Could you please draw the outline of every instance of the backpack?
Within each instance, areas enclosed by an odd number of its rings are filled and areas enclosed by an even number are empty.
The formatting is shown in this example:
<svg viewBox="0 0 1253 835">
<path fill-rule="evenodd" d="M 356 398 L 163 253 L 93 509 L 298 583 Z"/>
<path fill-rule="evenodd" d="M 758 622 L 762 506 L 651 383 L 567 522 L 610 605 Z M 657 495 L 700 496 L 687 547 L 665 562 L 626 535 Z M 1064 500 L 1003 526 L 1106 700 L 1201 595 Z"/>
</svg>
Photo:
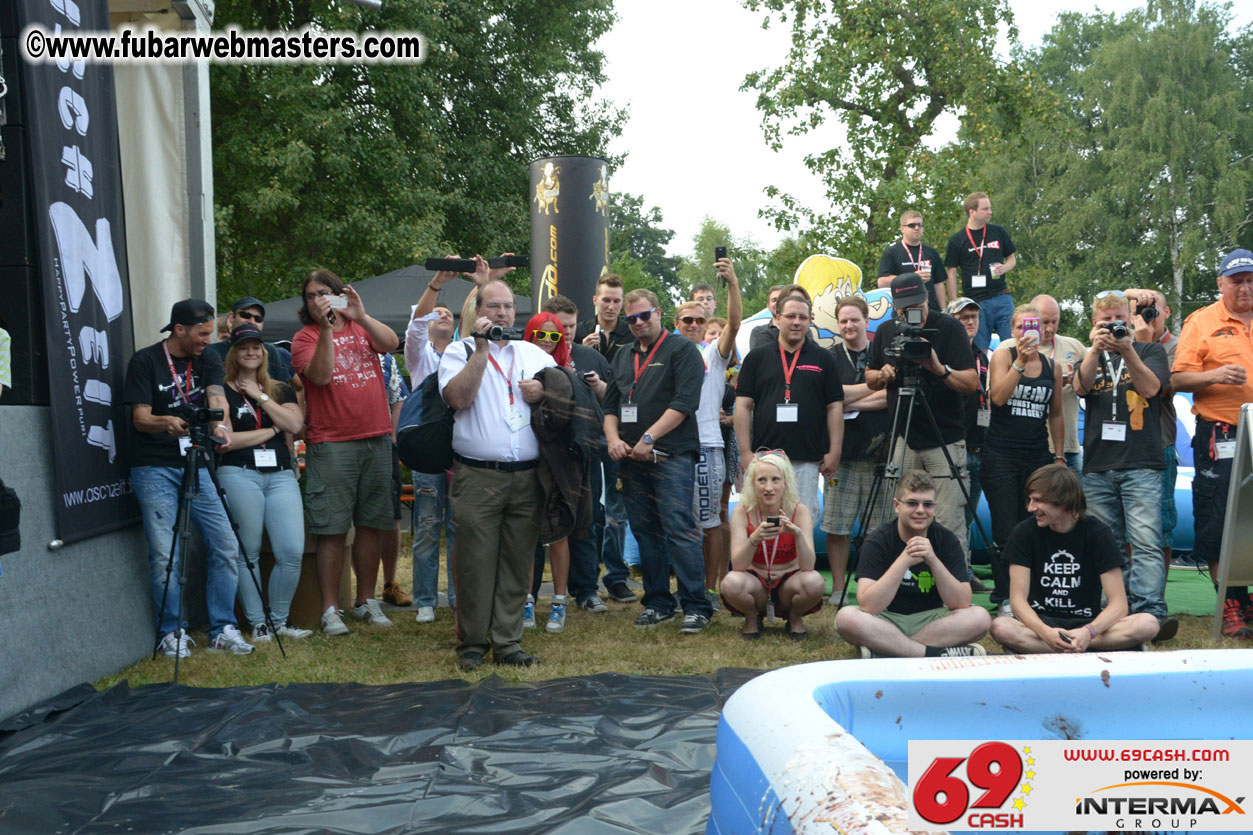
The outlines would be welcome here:
<svg viewBox="0 0 1253 835">
<path fill-rule="evenodd" d="M 441 474 L 453 466 L 452 438 L 455 412 L 444 400 L 439 390 L 438 371 L 426 376 L 404 401 L 398 422 L 397 447 L 401 462 L 411 470 L 427 474 Z M 474 351 L 473 344 L 466 342 L 467 362 Z"/>
</svg>

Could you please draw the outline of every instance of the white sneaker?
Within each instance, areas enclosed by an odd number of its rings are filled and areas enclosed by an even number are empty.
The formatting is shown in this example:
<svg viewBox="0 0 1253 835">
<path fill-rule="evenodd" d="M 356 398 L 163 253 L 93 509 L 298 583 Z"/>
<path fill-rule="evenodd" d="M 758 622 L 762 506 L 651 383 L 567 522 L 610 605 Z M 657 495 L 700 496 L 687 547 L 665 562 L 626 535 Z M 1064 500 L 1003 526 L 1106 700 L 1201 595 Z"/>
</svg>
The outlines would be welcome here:
<svg viewBox="0 0 1253 835">
<path fill-rule="evenodd" d="M 429 623 L 435 621 L 435 614 L 434 607 L 428 606 L 419 606 L 417 610 L 416 619 L 416 623 Z"/>
<path fill-rule="evenodd" d="M 567 606 L 567 598 L 563 595 L 561 596 L 554 596 L 552 599 L 552 606 L 548 620 L 546 624 L 546 631 L 553 633 L 557 633 L 563 631 L 566 618 Z"/>
<path fill-rule="evenodd" d="M 294 639 L 305 639 L 313 634 L 312 630 L 302 628 L 294 626 L 289 621 L 276 627 L 277 634 L 285 638 Z"/>
<path fill-rule="evenodd" d="M 1000 616 L 1009 617 L 1014 617 L 1011 603 L 1007 599 L 999 604 L 999 612 Z"/>
<path fill-rule="evenodd" d="M 191 655 L 190 647 L 195 645 L 194 640 L 188 638 L 185 630 L 179 629 L 166 634 L 161 640 L 160 648 L 164 655 L 171 657 L 185 658 Z"/>
<path fill-rule="evenodd" d="M 534 609 L 535 604 L 534 597 L 528 593 L 524 607 L 523 620 L 523 628 L 528 629 L 537 627 Z"/>
<path fill-rule="evenodd" d="M 267 624 L 261 623 L 253 626 L 252 634 L 251 638 L 254 644 L 267 643 L 273 640 L 272 634 Z"/>
<path fill-rule="evenodd" d="M 211 640 L 208 649 L 212 651 L 228 651 L 240 655 L 251 654 L 256 648 L 247 642 L 238 628 L 234 625 L 229 624 L 224 626 L 221 632 Z"/>
<path fill-rule="evenodd" d="M 368 598 L 364 603 L 353 608 L 349 613 L 356 619 L 368 622 L 377 626 L 392 626 L 390 619 L 382 612 L 378 599 Z"/>
<path fill-rule="evenodd" d="M 326 609 L 321 617 L 321 629 L 324 634 L 330 636 L 344 635 L 348 634 L 349 630 L 342 618 L 342 612 L 333 606 Z"/>
</svg>

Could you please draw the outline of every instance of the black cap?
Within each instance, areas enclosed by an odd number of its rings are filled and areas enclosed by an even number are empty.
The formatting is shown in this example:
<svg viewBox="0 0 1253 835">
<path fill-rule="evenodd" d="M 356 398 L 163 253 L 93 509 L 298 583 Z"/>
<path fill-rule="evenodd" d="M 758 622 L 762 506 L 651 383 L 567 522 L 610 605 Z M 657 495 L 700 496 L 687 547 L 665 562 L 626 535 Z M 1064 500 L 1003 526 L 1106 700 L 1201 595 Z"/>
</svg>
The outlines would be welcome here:
<svg viewBox="0 0 1253 835">
<path fill-rule="evenodd" d="M 890 284 L 891 297 L 894 308 L 909 307 L 927 301 L 928 296 L 921 277 L 915 272 L 909 272 L 898 275 Z"/>
<path fill-rule="evenodd" d="M 230 338 L 230 343 L 232 347 L 246 340 L 252 339 L 263 341 L 262 333 L 256 326 L 248 323 L 237 326 L 232 332 Z"/>
<path fill-rule="evenodd" d="M 175 325 L 194 326 L 213 320 L 215 315 L 214 308 L 204 300 L 189 298 L 175 303 L 172 307 L 169 324 L 162 328 L 162 332 L 172 332 Z"/>
<path fill-rule="evenodd" d="M 265 315 L 265 308 L 263 303 L 258 299 L 254 297 L 243 297 L 234 302 L 231 308 L 232 312 L 253 307 L 259 308 L 262 314 Z"/>
</svg>

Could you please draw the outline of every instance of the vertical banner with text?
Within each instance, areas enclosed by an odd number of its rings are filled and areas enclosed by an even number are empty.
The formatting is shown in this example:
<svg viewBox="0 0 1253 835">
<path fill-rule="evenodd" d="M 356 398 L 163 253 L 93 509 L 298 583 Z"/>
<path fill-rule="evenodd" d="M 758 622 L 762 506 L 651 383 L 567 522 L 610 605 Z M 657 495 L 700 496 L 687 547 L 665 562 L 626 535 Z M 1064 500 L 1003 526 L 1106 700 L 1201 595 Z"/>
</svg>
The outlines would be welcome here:
<svg viewBox="0 0 1253 835">
<path fill-rule="evenodd" d="M 123 452 L 128 418 L 122 403 L 125 362 L 133 344 L 123 218 L 122 184 L 112 66 L 68 61 L 25 66 L 24 85 L 29 114 L 31 162 L 39 267 L 42 275 L 56 481 L 56 536 L 69 543 L 134 523 L 140 516 L 131 492 Z M 39 25 L 51 31 L 108 30 L 108 0 L 18 0 L 21 26 Z"/>
<path fill-rule="evenodd" d="M 585 157 L 563 156 L 535 160 L 530 165 L 532 309 L 538 313 L 552 296 L 560 294 L 571 298 L 587 318 L 598 279 L 609 271 L 609 219 L 608 164 L 603 160 Z"/>
</svg>

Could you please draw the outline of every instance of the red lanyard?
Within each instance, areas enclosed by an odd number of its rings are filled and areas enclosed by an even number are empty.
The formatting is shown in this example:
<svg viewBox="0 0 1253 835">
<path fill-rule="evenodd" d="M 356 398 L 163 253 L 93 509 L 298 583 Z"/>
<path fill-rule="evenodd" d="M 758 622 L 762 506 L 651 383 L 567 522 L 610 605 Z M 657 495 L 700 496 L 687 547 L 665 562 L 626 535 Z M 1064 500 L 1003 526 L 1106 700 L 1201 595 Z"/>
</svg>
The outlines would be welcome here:
<svg viewBox="0 0 1253 835">
<path fill-rule="evenodd" d="M 923 251 L 923 245 L 919 243 L 919 252 L 916 259 L 909 250 L 909 246 L 902 240 L 902 245 L 905 249 L 912 266 L 917 270 L 921 266 L 921 262 Z"/>
<path fill-rule="evenodd" d="M 634 403 L 634 396 L 635 388 L 644 373 L 651 363 L 657 351 L 666 338 L 668 332 L 663 329 L 658 339 L 654 344 L 646 359 L 642 368 L 639 362 L 639 351 L 634 351 L 633 361 L 634 365 L 634 380 L 628 398 L 628 402 Z"/>
<path fill-rule="evenodd" d="M 241 391 L 237 390 L 240 395 L 242 401 L 254 418 L 256 425 L 256 429 L 262 429 L 262 418 L 259 409 L 254 407 L 250 399 Z"/>
<path fill-rule="evenodd" d="M 790 367 L 787 362 L 781 338 L 778 343 L 785 382 L 785 403 L 790 403 L 791 380 L 801 352 L 804 346 L 804 342 L 796 351 Z"/>
<path fill-rule="evenodd" d="M 510 406 L 514 404 L 514 393 L 512 385 L 512 378 L 514 371 L 514 358 L 511 358 L 511 366 L 509 374 L 507 376 L 501 367 L 493 357 L 489 353 L 488 360 L 492 364 L 505 380 L 507 387 Z"/>
<path fill-rule="evenodd" d="M 179 389 L 178 382 L 178 376 L 170 354 L 168 350 L 168 346 L 163 340 L 162 345 L 175 389 L 184 404 L 190 405 L 190 397 L 193 386 L 192 365 L 192 359 L 189 358 L 184 377 L 184 388 Z"/>
<path fill-rule="evenodd" d="M 987 225 L 982 228 L 983 234 L 981 240 L 980 245 L 976 246 L 974 242 L 968 225 L 965 230 L 972 247 L 976 250 L 978 257 L 978 265 L 976 273 L 982 273 L 982 258 L 985 247 Z"/>
<path fill-rule="evenodd" d="M 988 371 L 988 366 L 984 364 L 981 356 L 976 356 L 978 402 L 978 408 L 982 409 L 986 408 L 985 387 L 985 383 Z"/>
</svg>

